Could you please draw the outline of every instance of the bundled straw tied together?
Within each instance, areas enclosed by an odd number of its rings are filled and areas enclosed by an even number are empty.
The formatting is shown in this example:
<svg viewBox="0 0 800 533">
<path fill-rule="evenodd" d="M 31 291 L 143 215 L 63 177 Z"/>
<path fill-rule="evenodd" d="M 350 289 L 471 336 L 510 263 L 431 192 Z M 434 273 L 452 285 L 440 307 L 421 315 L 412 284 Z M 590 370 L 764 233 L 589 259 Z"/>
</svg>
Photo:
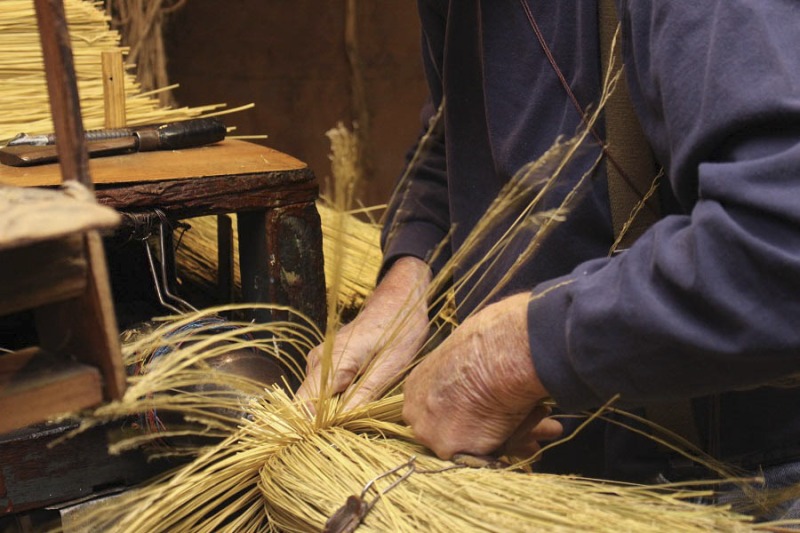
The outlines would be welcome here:
<svg viewBox="0 0 800 533">
<path fill-rule="evenodd" d="M 317 531 L 344 502 L 348 495 L 359 495 L 368 482 L 401 465 L 411 465 L 376 481 L 374 489 L 365 493 L 364 501 L 377 501 L 360 526 L 365 531 L 566 531 L 582 530 L 607 531 L 706 531 L 710 529 L 738 529 L 738 517 L 724 509 L 709 509 L 686 503 L 682 499 L 690 496 L 632 487 L 617 486 L 562 476 L 518 473 L 513 471 L 453 467 L 452 463 L 433 458 L 418 446 L 401 438 L 386 438 L 391 429 L 387 424 L 360 435 L 346 429 L 343 421 L 342 426 L 316 432 L 273 455 L 260 471 L 260 486 L 273 527 L 280 531 Z M 396 433 L 405 434 L 404 428 L 397 427 Z M 387 488 L 399 480 L 394 488 Z"/>
<path fill-rule="evenodd" d="M 194 397 L 171 404 L 178 396 L 169 390 L 201 378 L 191 369 L 208 354 L 198 345 L 194 350 L 163 361 L 153 372 L 137 377 L 123 402 L 106 406 L 96 414 L 109 417 L 148 407 L 171 408 L 193 415 L 200 435 L 229 433 L 217 445 L 195 450 L 197 456 L 189 465 L 143 487 L 115 498 L 82 518 L 93 527 L 113 531 L 319 531 L 351 495 L 373 505 L 359 526 L 365 531 L 558 531 L 746 531 L 754 529 L 747 519 L 723 507 L 696 505 L 686 500 L 711 494 L 704 490 L 674 490 L 614 484 L 563 476 L 461 467 L 434 457 L 410 439 L 409 429 L 401 423 L 402 396 L 390 396 L 344 413 L 335 397 L 314 417 L 279 386 L 261 392 L 243 405 L 233 405 L 211 398 Z M 247 417 L 237 420 L 210 417 L 209 405 L 245 410 Z M 277 343 L 301 339 L 280 325 L 252 326 L 274 334 Z M 150 434 L 124 444 L 138 446 L 159 436 Z M 173 330 L 194 316 L 176 319 L 167 327 Z M 140 349 L 155 339 L 144 339 L 135 344 Z M 408 466 L 382 478 L 378 477 L 404 464 Z M 198 344 L 211 341 L 200 332 Z M 313 341 L 314 334 L 300 342 Z"/>
<path fill-rule="evenodd" d="M 0 144 L 4 144 L 18 133 L 43 134 L 53 132 L 41 49 L 33 2 L 28 0 L 0 0 L 0 48 L 4 51 L 0 58 Z M 65 0 L 64 5 L 68 23 L 84 125 L 85 129 L 98 129 L 104 127 L 104 106 L 101 52 L 121 50 L 125 55 L 129 49 L 120 46 L 120 33 L 109 28 L 110 20 L 102 8 L 104 2 L 85 0 Z M 183 120 L 195 117 L 234 112 L 251 106 L 222 111 L 226 104 L 214 104 L 196 107 L 171 108 L 159 105 L 158 93 L 171 90 L 174 86 L 161 87 L 149 92 L 144 92 L 132 71 L 135 65 L 130 65 L 124 81 L 126 99 L 125 108 L 128 125 L 134 125 Z"/>
</svg>

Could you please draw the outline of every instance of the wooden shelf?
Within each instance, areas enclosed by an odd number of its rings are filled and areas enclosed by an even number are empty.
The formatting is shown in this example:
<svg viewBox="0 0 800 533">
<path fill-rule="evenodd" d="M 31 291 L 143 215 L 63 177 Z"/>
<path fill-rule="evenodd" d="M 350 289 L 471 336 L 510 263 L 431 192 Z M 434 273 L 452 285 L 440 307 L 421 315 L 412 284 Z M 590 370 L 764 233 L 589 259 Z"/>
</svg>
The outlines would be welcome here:
<svg viewBox="0 0 800 533">
<path fill-rule="evenodd" d="M 101 378 L 98 368 L 66 359 L 62 356 L 55 357 L 37 348 L 31 348 L 0 356 L 0 411 L 3 415 L 0 419 L 0 435 L 27 425 L 40 422 L 56 414 L 54 405 L 63 412 L 75 411 L 100 404 L 103 399 Z"/>
</svg>

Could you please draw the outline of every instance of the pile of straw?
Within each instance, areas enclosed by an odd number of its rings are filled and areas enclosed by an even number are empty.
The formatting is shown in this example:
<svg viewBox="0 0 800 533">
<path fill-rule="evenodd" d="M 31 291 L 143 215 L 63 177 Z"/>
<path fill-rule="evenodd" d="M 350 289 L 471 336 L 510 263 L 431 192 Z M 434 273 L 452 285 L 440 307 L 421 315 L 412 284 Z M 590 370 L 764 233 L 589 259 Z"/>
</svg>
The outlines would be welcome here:
<svg viewBox="0 0 800 533">
<path fill-rule="evenodd" d="M 320 531 L 350 496 L 363 496 L 362 501 L 373 505 L 358 530 L 367 531 L 640 531 L 750 531 L 760 529 L 726 507 L 697 505 L 688 500 L 712 494 L 709 490 L 623 485 L 564 476 L 459 467 L 436 458 L 411 440 L 408 428 L 400 423 L 402 396 L 391 396 L 345 413 L 333 399 L 327 409 L 314 417 L 283 390 L 275 387 L 252 399 L 245 407 L 248 416 L 220 444 L 201 450 L 191 464 L 157 481 L 114 498 L 80 518 L 88 526 L 105 531 L 266 531 L 299 532 Z M 110 417 L 121 405 L 111 404 L 97 412 Z M 147 375 L 133 385 L 152 391 Z M 207 429 L 231 427 L 214 419 Z M 197 407 L 199 400 L 191 407 L 199 420 L 205 418 Z M 142 398 L 130 404 L 145 408 L 149 402 Z M 182 373 L 171 367 L 172 380 L 177 380 Z M 168 394 L 150 397 L 162 403 Z M 400 466 L 398 472 L 377 478 Z M 163 384 L 165 375 L 153 378 Z M 372 479 L 374 487 L 363 491 Z"/>
<path fill-rule="evenodd" d="M 41 134 L 53 132 L 41 48 L 33 3 L 29 0 L 0 0 L 0 46 L 4 53 L 0 55 L 0 144 L 4 144 L 18 133 Z M 102 9 L 103 1 L 65 0 L 65 9 L 68 21 L 84 125 L 85 129 L 98 129 L 104 126 L 103 82 L 100 57 L 103 51 L 120 51 L 127 53 L 127 48 L 121 47 L 119 33 L 110 29 L 109 18 Z M 158 93 L 171 90 L 175 86 L 166 86 L 150 92 L 143 92 L 132 71 L 135 65 L 130 65 L 125 75 L 126 113 L 128 125 L 134 125 L 181 120 L 195 117 L 234 112 L 251 106 L 234 109 L 224 110 L 225 104 L 178 108 L 162 107 L 158 100 Z"/>
</svg>

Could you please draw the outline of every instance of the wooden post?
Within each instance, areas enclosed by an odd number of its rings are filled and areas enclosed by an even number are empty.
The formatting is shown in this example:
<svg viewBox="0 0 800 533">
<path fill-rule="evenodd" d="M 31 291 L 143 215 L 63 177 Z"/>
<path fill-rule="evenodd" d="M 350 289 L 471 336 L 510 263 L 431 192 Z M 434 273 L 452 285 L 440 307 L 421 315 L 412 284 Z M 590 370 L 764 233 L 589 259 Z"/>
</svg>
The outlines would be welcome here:
<svg viewBox="0 0 800 533">
<path fill-rule="evenodd" d="M 86 146 L 72 52 L 64 8 L 63 0 L 34 0 L 35 7 L 44 60 L 51 112 L 57 141 L 56 145 L 63 180 L 75 179 L 91 190 L 93 186 L 88 169 L 88 152 Z"/>
<path fill-rule="evenodd" d="M 125 85 L 123 59 L 121 50 L 102 51 L 101 57 L 103 84 L 105 128 L 111 129 L 116 128 L 121 128 L 126 126 L 125 91 Z"/>
<path fill-rule="evenodd" d="M 89 363 L 101 369 L 106 400 L 120 399 L 126 387 L 125 374 L 106 263 L 101 239 L 97 231 L 88 231 L 83 236 L 88 269 L 86 290 L 76 298 L 50 304 L 37 308 L 35 313 L 40 344 L 45 351 L 68 354 L 83 362 Z M 93 183 L 89 174 L 88 155 L 72 52 L 63 0 L 34 0 L 39 33 L 41 41 L 50 103 L 62 180 L 76 180 L 92 191 Z"/>
</svg>

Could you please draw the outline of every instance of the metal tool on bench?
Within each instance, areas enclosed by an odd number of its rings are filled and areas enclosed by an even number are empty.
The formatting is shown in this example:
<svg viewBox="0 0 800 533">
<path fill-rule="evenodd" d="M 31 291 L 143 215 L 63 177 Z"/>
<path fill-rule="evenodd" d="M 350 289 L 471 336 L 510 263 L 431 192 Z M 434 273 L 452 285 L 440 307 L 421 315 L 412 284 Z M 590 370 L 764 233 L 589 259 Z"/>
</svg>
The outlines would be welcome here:
<svg viewBox="0 0 800 533">
<path fill-rule="evenodd" d="M 213 116 L 161 124 L 105 130 L 93 130 L 86 133 L 86 143 L 90 157 L 99 157 L 144 151 L 163 150 L 175 150 L 200 146 L 222 141 L 226 137 L 227 130 L 223 122 Z M 58 161 L 55 134 L 37 135 L 29 135 L 22 133 L 13 138 L 5 147 L 0 148 L 0 162 L 10 166 L 30 166 Z"/>
</svg>

